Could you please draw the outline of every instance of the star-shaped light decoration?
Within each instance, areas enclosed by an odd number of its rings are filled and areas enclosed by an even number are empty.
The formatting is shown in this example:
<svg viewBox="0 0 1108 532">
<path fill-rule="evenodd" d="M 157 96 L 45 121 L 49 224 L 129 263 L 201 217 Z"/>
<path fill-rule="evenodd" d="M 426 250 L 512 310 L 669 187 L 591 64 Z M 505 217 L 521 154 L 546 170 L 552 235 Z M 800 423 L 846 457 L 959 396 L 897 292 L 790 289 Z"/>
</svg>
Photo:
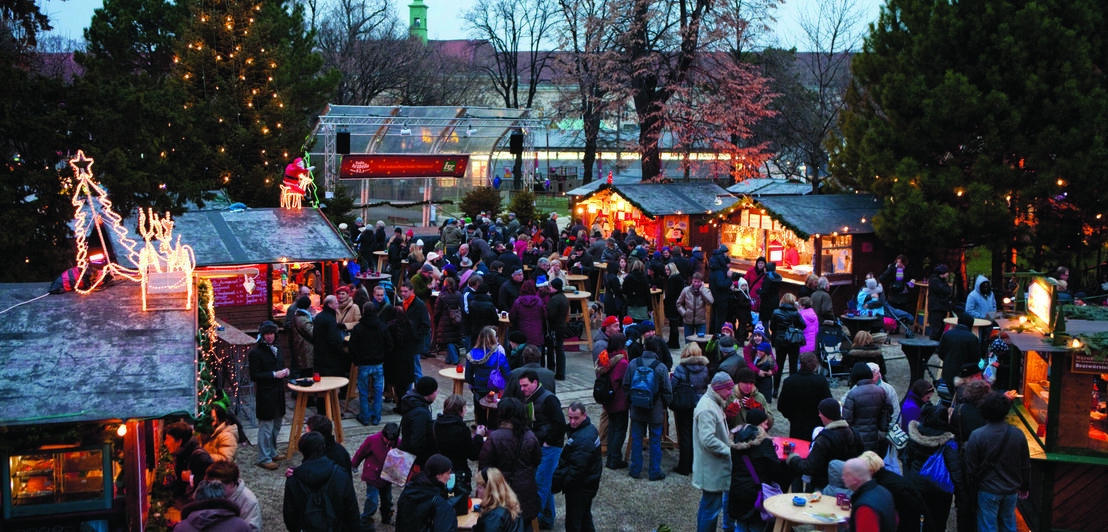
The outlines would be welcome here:
<svg viewBox="0 0 1108 532">
<path fill-rule="evenodd" d="M 82 176 L 86 176 L 91 177 L 91 167 L 94 162 L 93 158 L 87 158 L 83 152 L 83 150 L 78 150 L 77 154 L 74 158 L 69 160 L 69 164 L 74 170 L 78 178 Z"/>
</svg>

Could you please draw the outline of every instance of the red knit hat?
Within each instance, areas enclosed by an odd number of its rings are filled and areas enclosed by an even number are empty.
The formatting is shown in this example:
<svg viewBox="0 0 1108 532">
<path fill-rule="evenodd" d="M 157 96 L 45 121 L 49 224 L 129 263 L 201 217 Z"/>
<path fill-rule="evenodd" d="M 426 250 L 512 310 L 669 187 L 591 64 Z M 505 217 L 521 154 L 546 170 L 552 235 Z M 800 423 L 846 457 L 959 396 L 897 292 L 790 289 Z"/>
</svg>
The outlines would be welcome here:
<svg viewBox="0 0 1108 532">
<path fill-rule="evenodd" d="M 620 323 L 619 322 L 618 318 L 614 316 L 607 316 L 603 322 L 601 328 L 606 328 L 612 325 Z"/>
</svg>

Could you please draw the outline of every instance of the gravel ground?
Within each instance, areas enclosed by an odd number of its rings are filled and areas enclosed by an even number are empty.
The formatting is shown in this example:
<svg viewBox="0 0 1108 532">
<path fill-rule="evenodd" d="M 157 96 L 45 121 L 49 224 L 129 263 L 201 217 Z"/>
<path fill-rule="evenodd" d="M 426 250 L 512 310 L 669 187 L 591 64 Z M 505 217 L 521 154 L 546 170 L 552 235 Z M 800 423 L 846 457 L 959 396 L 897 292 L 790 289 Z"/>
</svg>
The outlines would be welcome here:
<svg viewBox="0 0 1108 532">
<path fill-rule="evenodd" d="M 660 482 L 630 479 L 625 471 L 604 470 L 600 491 L 594 502 L 593 513 L 597 531 L 653 531 L 661 523 L 667 524 L 676 532 L 695 530 L 695 518 L 701 493 L 690 485 L 690 478 L 672 473 L 677 461 L 677 453 L 676 449 L 664 451 L 662 466 L 668 477 Z M 263 515 L 263 531 L 279 531 L 284 529 L 281 513 L 285 467 L 293 467 L 301 461 L 298 456 L 282 463 L 282 469 L 269 471 L 253 466 L 257 456 L 256 448 L 243 446 L 236 456 L 243 478 L 259 499 Z M 568 380 L 558 382 L 558 395 L 564 406 L 577 399 L 589 405 L 590 416 L 596 419 L 601 408 L 592 401 L 591 392 L 592 381 L 591 358 L 586 352 L 576 353 L 568 352 Z M 909 369 L 894 336 L 890 345 L 883 346 L 890 381 L 902 397 L 908 388 Z M 368 435 L 379 431 L 381 427 L 364 427 L 351 418 L 344 419 L 345 445 L 352 455 Z M 440 359 L 423 359 L 424 374 L 435 376 L 440 382 L 440 390 L 449 391 L 451 384 L 437 373 L 445 366 Z M 770 405 L 776 422 L 770 435 L 779 436 L 788 435 L 789 423 Z M 290 399 L 283 433 L 279 440 L 279 449 L 286 449 L 293 405 Z M 559 515 L 556 529 L 563 528 L 564 498 L 559 495 L 556 499 Z M 386 403 L 382 423 L 399 420 L 399 416 L 391 413 L 392 403 Z M 844 379 L 839 386 L 832 388 L 833 395 L 841 401 L 848 390 Z M 360 502 L 364 502 L 365 484 L 356 479 L 355 486 Z M 441 393 L 432 410 L 437 417 L 446 394 Z M 948 529 L 953 529 L 955 516 L 952 510 Z M 392 526 L 379 526 L 378 530 L 392 532 Z M 247 429 L 252 440 L 256 435 L 256 429 Z M 399 494 L 394 490 L 394 500 Z"/>
</svg>

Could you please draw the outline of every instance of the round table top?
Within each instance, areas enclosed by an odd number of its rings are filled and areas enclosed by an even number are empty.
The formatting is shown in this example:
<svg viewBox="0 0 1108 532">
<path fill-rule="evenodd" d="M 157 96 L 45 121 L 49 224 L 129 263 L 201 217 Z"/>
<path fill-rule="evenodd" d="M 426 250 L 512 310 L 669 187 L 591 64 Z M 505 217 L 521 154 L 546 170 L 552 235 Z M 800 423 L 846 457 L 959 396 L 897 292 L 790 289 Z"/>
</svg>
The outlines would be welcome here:
<svg viewBox="0 0 1108 532">
<path fill-rule="evenodd" d="M 373 254 L 379 256 L 386 256 L 388 255 L 388 251 L 374 251 Z"/>
<path fill-rule="evenodd" d="M 575 281 L 584 281 L 588 280 L 588 275 L 572 274 L 568 274 L 566 277 L 568 281 L 572 282 Z"/>
<path fill-rule="evenodd" d="M 500 315 L 499 318 L 499 323 L 504 324 L 510 324 L 510 318 L 506 315 Z"/>
<path fill-rule="evenodd" d="M 992 323 L 990 320 L 982 319 L 978 318 L 974 318 L 973 327 L 979 327 L 986 326 Z M 944 323 L 951 325 L 957 325 L 958 321 L 958 317 L 949 317 L 944 319 Z"/>
<path fill-rule="evenodd" d="M 492 409 L 498 409 L 499 398 L 496 394 L 493 395 L 493 400 L 489 400 L 490 395 L 486 394 L 480 398 L 478 402 L 481 406 Z"/>
<path fill-rule="evenodd" d="M 358 279 L 363 280 L 383 280 L 390 279 L 392 275 L 384 274 L 362 274 L 360 273 L 354 277 Z"/>
<path fill-rule="evenodd" d="M 795 447 L 793 453 L 803 459 L 807 458 L 810 451 L 810 442 L 805 440 L 785 437 L 772 437 L 778 458 L 783 460 L 788 459 L 784 452 L 784 443 L 793 443 Z"/>
<path fill-rule="evenodd" d="M 439 375 L 456 380 L 465 380 L 465 371 L 458 372 L 456 366 L 451 366 L 439 370 Z"/>
<path fill-rule="evenodd" d="M 662 290 L 658 288 L 651 288 L 650 291 L 651 295 L 657 295 L 662 293 Z"/>
<path fill-rule="evenodd" d="M 712 335 L 690 335 L 686 337 L 686 342 L 707 343 L 712 339 Z"/>
<path fill-rule="evenodd" d="M 585 291 L 577 291 L 573 292 L 565 292 L 567 299 L 573 300 L 586 299 L 591 296 L 591 292 Z"/>
<path fill-rule="evenodd" d="M 936 347 L 939 345 L 939 341 L 932 340 L 928 337 L 924 336 L 918 336 L 911 338 L 904 338 L 899 340 L 898 343 L 903 346 L 916 347 Z"/>
<path fill-rule="evenodd" d="M 823 526 L 839 523 L 844 523 L 849 519 L 850 513 L 838 507 L 836 497 L 824 494 L 819 502 L 809 502 L 802 506 L 794 506 L 792 502 L 793 497 L 799 496 L 807 499 L 810 494 L 802 493 L 786 493 L 770 497 L 763 502 L 763 506 L 766 511 L 775 516 L 795 524 Z"/>
<path fill-rule="evenodd" d="M 594 267 L 595 267 L 602 270 L 607 268 L 607 263 L 605 262 L 594 262 Z"/>
<path fill-rule="evenodd" d="M 320 381 L 306 387 L 294 385 L 292 382 L 288 383 L 288 388 L 294 391 L 300 392 L 317 393 L 341 388 L 348 385 L 349 381 L 346 377 L 322 376 Z"/>
<path fill-rule="evenodd" d="M 878 320 L 884 317 L 880 316 L 852 315 L 854 316 L 846 315 L 845 314 L 840 316 L 840 319 L 845 320 L 869 321 Z"/>
</svg>

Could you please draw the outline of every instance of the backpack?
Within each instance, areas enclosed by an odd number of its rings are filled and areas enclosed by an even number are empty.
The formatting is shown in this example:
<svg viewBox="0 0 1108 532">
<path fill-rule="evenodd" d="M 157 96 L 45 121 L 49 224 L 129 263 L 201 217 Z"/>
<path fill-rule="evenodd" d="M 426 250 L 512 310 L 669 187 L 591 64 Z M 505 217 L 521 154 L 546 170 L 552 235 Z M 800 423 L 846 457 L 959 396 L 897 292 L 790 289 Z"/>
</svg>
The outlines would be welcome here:
<svg viewBox="0 0 1108 532">
<path fill-rule="evenodd" d="M 326 483 L 318 490 L 309 492 L 307 503 L 302 517 L 300 530 L 307 532 L 325 532 L 337 529 L 339 521 L 328 494 L 330 485 L 338 466 L 333 466 L 331 474 Z"/>
<path fill-rule="evenodd" d="M 648 365 L 642 365 L 637 367 L 632 377 L 630 389 L 630 398 L 631 406 L 639 408 L 652 409 L 654 404 L 654 400 L 656 388 L 654 369 L 660 362 L 656 360 Z"/>
<path fill-rule="evenodd" d="M 931 455 L 920 468 L 919 474 L 924 477 L 930 480 L 947 493 L 953 493 L 954 487 L 948 471 L 943 453 L 943 448 L 948 445 L 957 450 L 957 444 L 952 441 L 943 445 Z"/>
<path fill-rule="evenodd" d="M 596 402 L 601 405 L 608 405 L 613 401 L 615 392 L 608 374 L 606 373 L 596 377 L 594 381 L 593 390 L 593 397 Z"/>
<path fill-rule="evenodd" d="M 673 401 L 670 407 L 675 410 L 691 410 L 695 408 L 698 400 L 695 388 L 691 384 L 691 379 L 686 371 L 684 379 L 677 377 L 674 389 Z M 675 371 L 674 375 L 677 375 Z"/>
</svg>

